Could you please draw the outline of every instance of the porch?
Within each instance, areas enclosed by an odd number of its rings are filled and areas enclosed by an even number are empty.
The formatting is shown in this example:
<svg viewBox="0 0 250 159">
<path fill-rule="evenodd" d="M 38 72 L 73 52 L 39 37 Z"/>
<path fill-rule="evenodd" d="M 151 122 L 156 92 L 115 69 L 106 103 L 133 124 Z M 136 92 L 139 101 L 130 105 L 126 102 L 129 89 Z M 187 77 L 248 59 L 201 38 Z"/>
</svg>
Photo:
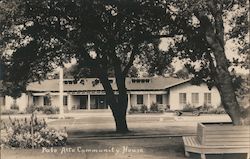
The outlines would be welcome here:
<svg viewBox="0 0 250 159">
<path fill-rule="evenodd" d="M 110 109 L 108 104 L 107 103 L 106 97 L 104 92 L 89 92 L 85 91 L 87 92 L 64 92 L 63 102 L 64 108 L 66 111 L 83 110 L 106 110 Z M 144 105 L 150 108 L 150 106 L 154 103 L 156 103 L 160 105 L 168 105 L 169 101 L 169 95 L 167 92 L 163 91 L 128 91 L 128 110 L 129 110 L 131 106 L 140 106 Z M 29 105 L 34 104 L 32 105 L 37 105 L 41 106 L 46 105 L 59 106 L 59 95 L 56 91 L 55 93 L 49 93 L 49 95 L 45 93 L 33 93 L 32 100 Z"/>
</svg>

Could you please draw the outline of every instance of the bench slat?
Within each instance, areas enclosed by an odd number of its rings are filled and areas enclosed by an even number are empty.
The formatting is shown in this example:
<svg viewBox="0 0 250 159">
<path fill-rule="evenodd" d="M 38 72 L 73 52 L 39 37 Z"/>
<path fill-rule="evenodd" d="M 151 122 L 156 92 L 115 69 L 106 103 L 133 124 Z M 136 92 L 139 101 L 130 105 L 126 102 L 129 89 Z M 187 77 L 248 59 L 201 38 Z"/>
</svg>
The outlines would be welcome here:
<svg viewBox="0 0 250 159">
<path fill-rule="evenodd" d="M 247 153 L 249 158 L 250 154 L 250 128 L 246 127 L 238 126 L 234 126 L 232 129 L 232 126 L 226 125 L 220 126 L 222 125 L 210 125 L 208 124 L 204 126 L 203 124 L 198 124 L 197 130 L 197 134 L 198 135 L 194 136 L 183 137 L 184 144 L 185 148 L 185 154 L 188 154 L 188 152 L 192 152 L 199 153 L 202 155 L 206 154 L 221 153 Z"/>
<path fill-rule="evenodd" d="M 221 149 L 228 148 L 248 148 L 249 150 L 250 146 L 249 144 L 247 145 L 242 145 L 242 143 L 240 143 L 240 145 L 235 144 L 237 145 L 201 145 L 197 139 L 197 137 L 195 136 L 185 136 L 187 137 L 183 137 L 184 145 L 187 146 L 195 146 L 193 147 L 197 146 L 196 147 L 198 146 L 202 148 L 216 148 L 220 149 L 221 147 Z M 192 143 L 194 144 L 191 144 L 191 142 L 187 142 L 185 141 L 189 141 L 191 140 L 193 141 Z"/>
<path fill-rule="evenodd" d="M 210 142 L 206 142 L 206 144 L 204 145 L 209 146 L 250 146 L 249 143 L 245 142 L 246 143 L 238 142 L 221 142 L 217 144 L 216 145 L 213 141 L 212 143 Z"/>
<path fill-rule="evenodd" d="M 207 141 L 214 142 L 225 142 L 223 141 L 232 142 L 249 142 L 250 140 L 249 138 L 205 138 L 205 142 L 209 142 Z"/>
<path fill-rule="evenodd" d="M 206 128 L 206 133 L 208 131 L 212 131 L 212 132 L 216 130 L 217 131 L 227 131 L 234 132 L 232 131 L 241 132 L 249 132 L 249 129 L 247 128 L 241 129 L 233 128 L 229 129 L 231 128 L 223 128 L 225 129 L 219 128 L 218 129 L 214 128 L 213 129 L 211 128 L 212 129 Z"/>
<path fill-rule="evenodd" d="M 223 138 L 221 137 L 226 138 L 244 138 L 249 139 L 250 137 L 250 135 L 246 134 L 236 134 L 238 135 L 232 134 L 224 134 L 223 136 L 216 134 L 208 134 L 207 133 L 206 138 Z"/>
</svg>

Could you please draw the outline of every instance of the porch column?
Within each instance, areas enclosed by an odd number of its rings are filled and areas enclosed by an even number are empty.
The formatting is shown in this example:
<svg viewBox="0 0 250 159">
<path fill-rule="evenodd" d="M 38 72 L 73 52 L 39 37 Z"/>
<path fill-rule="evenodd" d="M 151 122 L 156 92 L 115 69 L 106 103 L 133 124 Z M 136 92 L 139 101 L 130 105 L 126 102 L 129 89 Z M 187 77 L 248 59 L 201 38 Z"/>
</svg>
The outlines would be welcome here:
<svg viewBox="0 0 250 159">
<path fill-rule="evenodd" d="M 11 108 L 11 104 L 13 103 L 13 99 L 9 96 L 5 96 L 5 110 L 10 110 Z"/>
<path fill-rule="evenodd" d="M 147 98 L 148 100 L 147 107 L 150 108 L 150 94 L 148 94 Z"/>
<path fill-rule="evenodd" d="M 131 109 L 131 97 L 130 99 L 131 94 L 129 93 L 128 93 L 128 106 L 127 106 L 129 111 L 130 107 Z"/>
<path fill-rule="evenodd" d="M 68 95 L 68 110 L 72 110 L 72 95 Z"/>
<path fill-rule="evenodd" d="M 31 93 L 29 91 L 27 95 L 28 95 L 28 107 L 32 106 L 33 105 L 34 105 L 33 101 L 33 97 Z"/>
<path fill-rule="evenodd" d="M 63 68 L 60 68 L 59 73 L 59 113 L 61 114 L 59 114 L 61 118 L 64 118 L 64 114 L 63 99 L 63 95 L 64 91 L 63 84 Z"/>
<path fill-rule="evenodd" d="M 87 109 L 90 110 L 90 94 L 88 94 L 88 98 Z"/>
</svg>

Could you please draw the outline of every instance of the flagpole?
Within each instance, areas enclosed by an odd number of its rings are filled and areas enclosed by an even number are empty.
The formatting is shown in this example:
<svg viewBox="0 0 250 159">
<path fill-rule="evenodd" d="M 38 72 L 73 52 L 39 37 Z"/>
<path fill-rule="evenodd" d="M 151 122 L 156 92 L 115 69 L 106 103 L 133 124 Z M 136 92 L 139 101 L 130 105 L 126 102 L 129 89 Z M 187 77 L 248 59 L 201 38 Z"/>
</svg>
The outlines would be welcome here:
<svg viewBox="0 0 250 159">
<path fill-rule="evenodd" d="M 59 74 L 59 116 L 62 118 L 64 118 L 64 113 L 63 98 L 64 91 L 63 84 L 64 84 L 63 79 L 63 69 L 64 68 L 60 67 Z"/>
</svg>

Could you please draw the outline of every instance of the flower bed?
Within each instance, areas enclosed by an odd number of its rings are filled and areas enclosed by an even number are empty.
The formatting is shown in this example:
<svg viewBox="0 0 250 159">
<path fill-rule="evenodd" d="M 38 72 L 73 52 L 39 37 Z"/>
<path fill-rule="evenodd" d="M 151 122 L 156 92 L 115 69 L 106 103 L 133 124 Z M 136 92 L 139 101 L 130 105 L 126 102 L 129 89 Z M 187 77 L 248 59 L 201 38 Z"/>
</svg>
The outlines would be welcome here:
<svg viewBox="0 0 250 159">
<path fill-rule="evenodd" d="M 130 114 L 134 114 L 149 113 L 163 113 L 168 110 L 169 110 L 169 106 L 161 105 L 155 104 L 157 103 L 152 103 L 152 104 L 148 110 L 148 107 L 145 105 L 141 105 L 131 106 L 131 107 L 128 113 Z"/>
<path fill-rule="evenodd" d="M 45 120 L 44 119 L 40 121 L 35 117 L 33 122 L 33 128 L 31 122 L 32 123 L 30 118 L 29 122 L 26 118 L 21 120 L 9 118 L 9 122 L 7 123 L 2 123 L 4 124 L 4 128 L 1 132 L 1 141 L 0 139 L 1 145 L 3 145 L 9 147 L 30 148 L 32 148 L 32 143 L 35 148 L 43 147 L 62 146 L 66 145 L 67 138 L 67 134 L 66 129 L 60 131 L 48 128 L 48 127 Z"/>
</svg>

